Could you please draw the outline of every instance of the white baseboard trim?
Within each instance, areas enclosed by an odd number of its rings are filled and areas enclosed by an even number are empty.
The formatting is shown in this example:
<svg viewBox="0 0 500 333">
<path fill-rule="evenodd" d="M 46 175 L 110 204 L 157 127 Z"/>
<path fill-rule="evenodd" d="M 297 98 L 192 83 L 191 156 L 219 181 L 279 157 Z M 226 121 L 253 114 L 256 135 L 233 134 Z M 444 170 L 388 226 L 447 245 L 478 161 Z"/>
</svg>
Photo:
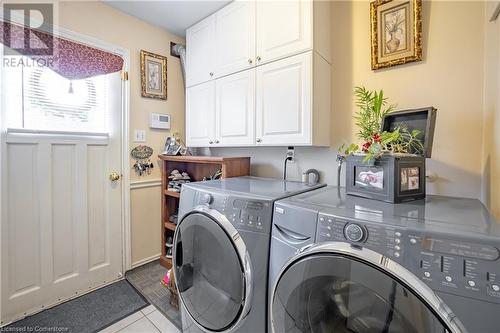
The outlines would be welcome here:
<svg viewBox="0 0 500 333">
<path fill-rule="evenodd" d="M 131 268 L 132 269 L 138 267 L 156 260 L 160 258 L 161 254 L 162 253 L 159 253 L 154 255 L 140 260 L 132 263 Z"/>
<path fill-rule="evenodd" d="M 151 180 L 135 181 L 130 183 L 130 189 L 132 190 L 136 189 L 152 187 L 161 186 L 161 179 L 153 179 Z"/>
</svg>

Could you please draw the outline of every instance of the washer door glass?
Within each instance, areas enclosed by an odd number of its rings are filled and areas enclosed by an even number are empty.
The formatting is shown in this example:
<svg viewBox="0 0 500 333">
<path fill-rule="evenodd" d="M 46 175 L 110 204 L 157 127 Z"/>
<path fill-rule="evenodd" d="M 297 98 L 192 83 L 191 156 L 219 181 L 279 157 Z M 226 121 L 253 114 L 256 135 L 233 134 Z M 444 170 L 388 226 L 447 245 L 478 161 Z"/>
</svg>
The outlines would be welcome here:
<svg viewBox="0 0 500 333">
<path fill-rule="evenodd" d="M 333 332 L 340 333 L 403 332 L 407 333 L 418 332 L 427 333 L 447 331 L 441 321 L 419 297 L 388 274 L 370 265 L 339 254 L 316 254 L 304 258 L 294 263 L 281 275 L 273 297 L 272 306 L 273 326 L 276 332 Z"/>
<path fill-rule="evenodd" d="M 193 320 L 206 329 L 213 331 L 221 331 L 231 326 L 238 318 L 243 306 L 245 292 L 243 268 L 239 257 L 231 239 L 213 217 L 203 213 L 190 213 L 178 224 L 175 248 L 175 273 L 177 286 L 183 303 Z"/>
</svg>

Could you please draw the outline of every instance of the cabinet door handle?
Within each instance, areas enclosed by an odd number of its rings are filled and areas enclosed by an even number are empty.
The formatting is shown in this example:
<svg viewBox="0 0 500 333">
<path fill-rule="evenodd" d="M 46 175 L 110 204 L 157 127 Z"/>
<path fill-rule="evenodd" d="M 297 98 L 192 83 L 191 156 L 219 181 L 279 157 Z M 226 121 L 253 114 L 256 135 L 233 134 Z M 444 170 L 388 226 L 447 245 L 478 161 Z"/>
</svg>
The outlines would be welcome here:
<svg viewBox="0 0 500 333">
<path fill-rule="evenodd" d="M 211 72 L 208 74 L 212 77 L 214 74 L 215 73 Z"/>
<path fill-rule="evenodd" d="M 251 64 L 253 63 L 253 60 L 252 59 L 248 59 L 248 63 Z"/>
<path fill-rule="evenodd" d="M 262 143 L 262 139 L 258 138 L 257 137 L 256 142 L 260 143 L 261 141 Z"/>
<path fill-rule="evenodd" d="M 259 56 L 257 56 L 256 59 L 257 61 L 261 61 L 261 57 Z"/>
<path fill-rule="evenodd" d="M 219 140 L 217 139 L 215 139 L 215 143 L 218 144 L 219 142 Z"/>
<path fill-rule="evenodd" d="M 209 144 L 213 144 L 213 141 L 211 140 L 210 139 Z"/>
</svg>

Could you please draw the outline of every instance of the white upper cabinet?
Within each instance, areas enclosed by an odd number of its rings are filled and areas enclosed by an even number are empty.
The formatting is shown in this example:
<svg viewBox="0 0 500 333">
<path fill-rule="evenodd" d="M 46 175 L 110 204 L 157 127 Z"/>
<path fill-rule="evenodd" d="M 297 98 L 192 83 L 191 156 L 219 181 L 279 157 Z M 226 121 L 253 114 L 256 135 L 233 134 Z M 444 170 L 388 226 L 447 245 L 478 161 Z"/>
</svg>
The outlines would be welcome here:
<svg viewBox="0 0 500 333">
<path fill-rule="evenodd" d="M 331 93 L 330 66 L 327 61 L 315 52 L 311 51 L 267 64 L 256 68 L 256 144 L 269 146 L 290 145 L 307 145 L 328 146 L 330 139 L 329 135 L 331 104 L 330 97 Z"/>
<path fill-rule="evenodd" d="M 214 45 L 215 41 L 215 16 L 212 15 L 186 30 L 186 46 L 187 44 L 186 61 L 187 65 L 186 72 L 186 86 L 190 87 L 191 86 L 208 81 L 214 78 L 215 72 L 215 49 Z"/>
<path fill-rule="evenodd" d="M 257 64 L 265 63 L 288 56 L 312 49 L 313 45 L 313 40 L 312 11 L 313 5 L 312 1 L 257 1 L 257 9 L 256 38 L 257 42 L 256 49 L 256 54 Z"/>
<path fill-rule="evenodd" d="M 186 89 L 186 143 L 188 146 L 201 147 L 206 147 L 213 144 L 215 135 L 215 81 L 211 81 L 191 87 Z"/>
<path fill-rule="evenodd" d="M 226 146 L 237 145 L 235 146 L 252 145 L 255 143 L 255 69 L 251 69 L 216 80 L 216 134 L 215 145 Z"/>
<path fill-rule="evenodd" d="M 236 1 L 219 10 L 215 15 L 216 26 L 215 71 L 215 76 L 220 77 L 243 70 L 254 67 L 255 61 L 255 2 L 249 1 Z"/>
<path fill-rule="evenodd" d="M 272 145 L 281 144 L 286 142 L 290 145 L 311 143 L 311 112 L 312 84 L 311 80 L 312 60 L 310 54 L 303 54 L 265 65 L 257 68 L 257 100 L 256 123 L 257 143 L 263 145 Z"/>
<path fill-rule="evenodd" d="M 328 146 L 330 140 L 331 85 L 331 13 L 329 1 L 262 0 L 256 1 L 234 1 L 212 15 L 188 29 L 186 35 L 187 51 L 186 140 L 187 146 L 198 147 L 255 146 L 265 145 L 272 146 L 305 145 Z"/>
</svg>

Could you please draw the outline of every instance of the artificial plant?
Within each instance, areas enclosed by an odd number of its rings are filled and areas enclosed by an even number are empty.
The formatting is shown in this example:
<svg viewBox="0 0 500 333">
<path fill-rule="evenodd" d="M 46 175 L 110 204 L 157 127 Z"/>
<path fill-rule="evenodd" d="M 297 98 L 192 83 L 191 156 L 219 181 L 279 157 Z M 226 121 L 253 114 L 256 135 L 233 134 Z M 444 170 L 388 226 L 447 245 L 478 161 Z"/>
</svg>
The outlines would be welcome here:
<svg viewBox="0 0 500 333">
<path fill-rule="evenodd" d="M 395 109 L 396 104 L 388 104 L 388 100 L 384 95 L 383 90 L 377 91 L 370 91 L 363 87 L 355 87 L 354 92 L 356 99 L 356 105 L 359 109 L 353 117 L 358 128 L 357 137 L 362 141 L 361 150 L 359 145 L 354 143 L 348 146 L 342 145 L 339 149 L 339 160 L 350 154 L 361 152 L 365 154 L 364 162 L 380 157 L 385 152 L 394 153 L 413 153 L 422 154 L 424 150 L 424 146 L 418 138 L 422 132 L 418 130 L 409 131 L 406 127 L 399 127 L 392 131 L 381 131 L 381 124 L 384 117 Z"/>
</svg>

